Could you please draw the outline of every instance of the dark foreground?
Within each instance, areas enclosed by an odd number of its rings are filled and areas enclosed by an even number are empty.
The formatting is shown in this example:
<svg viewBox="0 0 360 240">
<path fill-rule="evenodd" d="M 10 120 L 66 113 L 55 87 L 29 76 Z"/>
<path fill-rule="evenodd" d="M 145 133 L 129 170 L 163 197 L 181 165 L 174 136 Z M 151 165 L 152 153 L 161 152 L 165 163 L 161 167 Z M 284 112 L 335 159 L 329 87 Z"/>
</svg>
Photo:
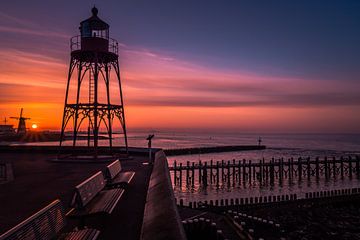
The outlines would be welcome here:
<svg viewBox="0 0 360 240">
<path fill-rule="evenodd" d="M 130 149 L 130 157 L 120 159 L 123 171 L 134 171 L 135 175 L 122 196 L 111 215 L 99 215 L 85 222 L 87 226 L 101 231 L 100 239 L 183 239 L 184 234 L 181 227 L 181 222 L 177 212 L 168 172 L 166 158 L 162 151 L 154 149 L 153 159 L 155 159 L 154 164 L 143 164 L 149 162 L 147 149 Z M 11 163 L 13 170 L 14 179 L 6 182 L 0 182 L 0 235 L 24 220 L 56 199 L 60 199 L 64 206 L 66 211 L 70 209 L 69 205 L 73 196 L 75 186 L 99 171 L 104 169 L 110 162 L 96 163 L 85 163 L 53 162 L 49 160 L 56 158 L 53 147 L 43 147 L 32 150 L 28 147 L 18 147 L 11 149 L 7 147 L 0 151 L 0 163 Z M 68 219 L 68 230 L 80 225 L 78 220 Z"/>
<path fill-rule="evenodd" d="M 258 205 L 243 207 L 238 206 L 220 207 L 216 208 L 192 209 L 185 207 L 180 207 L 179 210 L 187 233 L 188 239 L 196 239 L 210 229 L 199 224 L 201 218 L 216 223 L 217 228 L 221 230 L 225 239 L 334 239 L 360 239 L 360 195 L 353 195 L 351 196 L 330 198 L 326 199 L 310 199 L 283 203 Z M 203 228 L 202 233 L 198 231 Z"/>
<path fill-rule="evenodd" d="M 69 204 L 73 195 L 74 187 L 93 174 L 105 167 L 108 163 L 85 164 L 79 163 L 54 163 L 49 161 L 55 155 L 39 154 L 10 154 L 1 154 L 1 158 L 11 162 L 14 170 L 15 180 L 5 184 L 0 185 L 0 200 L 1 204 L 0 213 L 0 234 L 17 224 L 55 199 L 60 199 L 63 203 L 65 208 L 69 210 Z M 122 197 L 114 212 L 110 217 L 97 219 L 93 223 L 95 227 L 101 228 L 102 232 L 101 239 L 110 239 L 112 235 L 119 234 L 125 239 L 138 239 L 140 235 L 148 182 L 151 172 L 151 165 L 142 165 L 142 162 L 147 161 L 147 157 L 137 156 L 130 160 L 123 161 L 122 164 L 125 170 L 131 170 L 137 173 Z"/>
<path fill-rule="evenodd" d="M 165 154 L 160 149 L 154 149 L 153 164 L 143 164 L 149 162 L 147 149 L 132 148 L 130 152 L 130 158 L 120 159 L 124 171 L 135 171 L 135 176 L 128 186 L 112 214 L 108 216 L 96 216 L 86 223 L 89 227 L 101 230 L 100 239 L 175 239 L 184 240 L 186 232 L 187 239 L 300 239 L 360 239 L 360 193 L 359 188 L 349 194 L 335 196 L 327 194 L 305 199 L 284 198 L 276 202 L 262 202 L 256 198 L 254 205 L 236 205 L 239 201 L 225 201 L 226 204 L 197 206 L 197 209 L 181 206 L 177 212 Z M 11 164 L 13 169 L 13 179 L 5 182 L 0 182 L 0 234 L 8 230 L 56 199 L 60 199 L 67 211 L 73 195 L 75 186 L 97 172 L 104 169 L 110 162 L 96 163 L 70 163 L 48 161 L 57 157 L 53 147 L 41 147 L 35 148 L 18 146 L 0 148 L 0 163 Z M 78 222 L 74 220 L 69 220 L 68 230 L 78 226 Z"/>
</svg>

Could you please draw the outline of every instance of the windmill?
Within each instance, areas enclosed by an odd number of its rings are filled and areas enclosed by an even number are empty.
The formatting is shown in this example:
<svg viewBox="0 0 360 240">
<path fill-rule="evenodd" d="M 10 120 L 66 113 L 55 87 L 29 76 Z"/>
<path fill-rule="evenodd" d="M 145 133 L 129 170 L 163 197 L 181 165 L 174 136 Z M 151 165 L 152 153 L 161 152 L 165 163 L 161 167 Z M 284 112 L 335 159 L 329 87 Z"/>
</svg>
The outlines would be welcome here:
<svg viewBox="0 0 360 240">
<path fill-rule="evenodd" d="M 17 134 L 25 134 L 26 132 L 26 125 L 25 120 L 29 120 L 30 118 L 23 117 L 23 108 L 21 108 L 20 116 L 18 117 L 10 117 L 11 119 L 15 119 L 19 120 L 17 131 Z"/>
</svg>

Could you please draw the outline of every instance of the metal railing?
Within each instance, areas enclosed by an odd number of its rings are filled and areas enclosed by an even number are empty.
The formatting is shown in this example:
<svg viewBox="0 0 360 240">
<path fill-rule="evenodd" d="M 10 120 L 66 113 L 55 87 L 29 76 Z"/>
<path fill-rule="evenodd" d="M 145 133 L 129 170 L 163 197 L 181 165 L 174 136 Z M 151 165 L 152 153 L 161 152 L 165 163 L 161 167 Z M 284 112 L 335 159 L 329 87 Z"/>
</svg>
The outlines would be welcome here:
<svg viewBox="0 0 360 240">
<path fill-rule="evenodd" d="M 70 47 L 71 51 L 81 50 L 81 35 L 79 35 L 72 37 L 70 40 Z M 118 44 L 117 40 L 116 40 L 112 38 L 110 38 L 105 40 L 108 40 L 108 51 L 115 54 L 118 54 Z"/>
</svg>

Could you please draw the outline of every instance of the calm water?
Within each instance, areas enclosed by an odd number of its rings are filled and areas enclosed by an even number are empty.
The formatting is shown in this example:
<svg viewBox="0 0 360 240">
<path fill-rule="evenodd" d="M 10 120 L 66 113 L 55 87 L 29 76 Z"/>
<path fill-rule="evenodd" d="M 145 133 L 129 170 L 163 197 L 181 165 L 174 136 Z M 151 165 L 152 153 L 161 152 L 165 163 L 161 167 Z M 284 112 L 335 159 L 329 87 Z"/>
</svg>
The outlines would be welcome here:
<svg viewBox="0 0 360 240">
<path fill-rule="evenodd" d="M 239 160 L 246 159 L 255 162 L 260 159 L 270 160 L 271 158 L 308 157 L 315 158 L 313 157 L 356 155 L 360 155 L 360 134 L 261 134 L 262 143 L 267 146 L 266 150 L 221 153 L 201 154 L 168 157 L 169 165 L 172 165 L 175 160 L 184 164 L 188 161 L 212 161 L 230 160 L 234 159 Z M 317 182 L 313 180 L 309 181 L 305 180 L 301 182 L 293 182 L 285 181 L 281 184 L 259 186 L 256 182 L 255 183 L 227 188 L 227 186 L 221 186 L 217 188 L 213 186 L 203 189 L 196 185 L 195 188 L 187 188 L 184 183 L 182 188 L 174 187 L 175 194 L 177 198 L 181 198 L 187 201 L 242 197 L 266 195 L 275 195 L 285 193 L 297 193 L 299 197 L 303 196 L 305 192 L 314 191 L 346 188 L 351 187 L 360 187 L 360 181 L 353 177 L 353 179 L 346 178 L 342 179 L 332 179 L 328 181 L 321 179 Z M 171 148 L 179 148 L 202 147 L 228 145 L 256 145 L 260 134 L 225 134 L 193 133 L 156 132 L 153 142 L 153 147 L 168 149 Z M 129 145 L 137 147 L 147 147 L 146 137 L 150 132 L 133 132 L 129 134 Z M 114 141 L 116 142 L 120 141 L 120 137 Z M 65 144 L 71 144 L 70 141 Z M 86 144 L 85 140 L 82 144 Z"/>
<path fill-rule="evenodd" d="M 179 163 L 186 164 L 186 161 L 211 161 L 230 160 L 234 159 L 239 160 L 246 159 L 255 162 L 263 158 L 268 161 L 272 158 L 309 157 L 313 158 L 316 157 L 333 156 L 360 155 L 360 135 L 342 134 L 331 135 L 299 134 L 271 134 L 266 135 L 262 135 L 263 144 L 267 146 L 266 150 L 220 153 L 202 154 L 168 157 L 169 163 L 171 166 L 175 160 Z M 276 195 L 290 193 L 297 193 L 299 197 L 304 197 L 305 192 L 356 187 L 360 187 L 360 181 L 355 178 L 350 179 L 346 177 L 343 179 L 331 179 L 327 181 L 324 179 L 307 181 L 306 179 L 301 182 L 284 180 L 282 183 L 276 182 L 274 186 L 266 185 L 261 186 L 256 181 L 249 184 L 232 187 L 222 186 L 218 188 L 213 185 L 205 189 L 201 188 L 197 185 L 193 188 L 187 188 L 185 184 L 181 187 L 174 187 L 175 194 L 178 199 L 183 199 L 186 201 L 193 201 L 241 197 Z M 173 147 L 193 147 L 227 145 L 256 144 L 257 140 L 259 136 L 252 134 L 240 135 L 236 134 L 224 134 L 213 136 L 208 136 L 205 134 L 197 135 L 193 138 L 189 135 L 185 134 L 177 137 Z"/>
</svg>

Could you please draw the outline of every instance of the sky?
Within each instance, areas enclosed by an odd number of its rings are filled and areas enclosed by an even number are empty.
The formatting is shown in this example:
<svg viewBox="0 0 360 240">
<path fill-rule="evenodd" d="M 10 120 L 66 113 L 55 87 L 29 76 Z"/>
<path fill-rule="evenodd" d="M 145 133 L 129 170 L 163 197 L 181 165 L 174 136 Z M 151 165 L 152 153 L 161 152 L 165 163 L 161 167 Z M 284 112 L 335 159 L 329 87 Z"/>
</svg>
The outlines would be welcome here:
<svg viewBox="0 0 360 240">
<path fill-rule="evenodd" d="M 79 22 L 89 17 L 94 3 L 99 10 L 99 17 L 110 25 L 110 36 L 120 42 L 119 57 L 127 125 L 129 129 L 164 129 L 274 133 L 360 133 L 360 43 L 360 1 L 241 1 L 237 0 L 217 1 L 213 0 L 155 1 L 110 0 L 102 1 L 41 1 L 37 0 L 27 1 L 13 0 L 0 2 L 0 118 L 18 115 L 23 106 L 25 116 L 31 117 L 29 124 L 36 123 L 40 129 L 60 129 L 70 55 L 69 39 L 78 34 Z"/>
</svg>

